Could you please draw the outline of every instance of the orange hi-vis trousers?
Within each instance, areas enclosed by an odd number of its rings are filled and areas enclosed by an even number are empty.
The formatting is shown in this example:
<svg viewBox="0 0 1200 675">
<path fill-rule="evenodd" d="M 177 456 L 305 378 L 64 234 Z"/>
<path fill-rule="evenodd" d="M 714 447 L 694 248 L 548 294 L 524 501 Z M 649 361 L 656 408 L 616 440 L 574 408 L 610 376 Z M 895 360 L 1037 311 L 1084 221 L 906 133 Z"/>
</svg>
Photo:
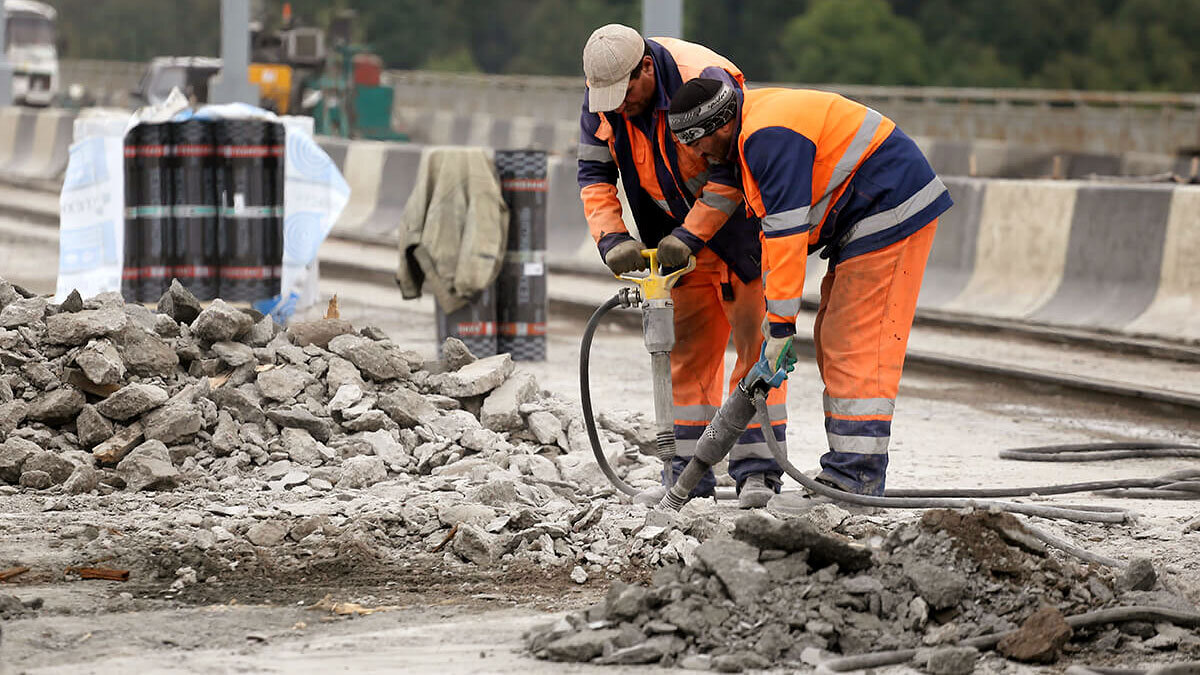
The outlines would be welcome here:
<svg viewBox="0 0 1200 675">
<path fill-rule="evenodd" d="M 697 441 L 728 393 L 732 391 L 759 359 L 763 340 L 760 327 L 766 311 L 761 278 L 745 283 L 709 248 L 698 252 L 696 269 L 682 277 L 672 291 L 676 343 L 671 355 L 675 418 L 676 457 L 675 472 L 679 473 L 694 454 Z M 756 420 L 739 439 L 729 454 L 729 472 L 739 486 L 753 473 L 765 473 L 769 484 L 778 485 L 782 471 L 771 455 L 759 424 Z M 767 401 L 774 437 L 786 446 L 786 384 L 771 391 Z M 724 357 L 731 335 L 737 359 L 729 379 L 724 378 Z M 708 475 L 693 494 L 704 494 L 712 489 L 715 479 Z"/>
<path fill-rule="evenodd" d="M 936 219 L 907 237 L 881 249 L 843 260 L 832 266 L 822 280 L 820 304 L 814 328 L 817 364 L 825 386 L 824 411 L 829 451 L 822 458 L 819 478 L 855 493 L 881 495 L 884 490 L 893 411 L 922 279 L 937 225 Z"/>
</svg>

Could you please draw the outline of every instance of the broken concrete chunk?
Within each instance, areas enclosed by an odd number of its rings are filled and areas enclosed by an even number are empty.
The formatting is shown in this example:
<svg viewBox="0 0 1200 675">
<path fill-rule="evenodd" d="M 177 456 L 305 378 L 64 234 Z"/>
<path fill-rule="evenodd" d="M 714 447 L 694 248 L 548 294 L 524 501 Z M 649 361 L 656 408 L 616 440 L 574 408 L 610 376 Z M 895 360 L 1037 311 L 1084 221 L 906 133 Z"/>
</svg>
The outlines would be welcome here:
<svg viewBox="0 0 1200 675">
<path fill-rule="evenodd" d="M 294 405 L 293 408 L 273 410 L 267 413 L 268 419 L 282 427 L 297 428 L 305 429 L 317 440 L 323 443 L 328 442 L 331 435 L 331 422 L 327 419 L 317 417 L 306 409 Z"/>
<path fill-rule="evenodd" d="M 85 344 L 89 339 L 107 336 L 122 330 L 129 323 L 126 315 L 120 306 L 106 306 L 95 310 L 85 310 L 73 313 L 63 313 L 51 316 L 46 319 L 46 341 L 51 344 L 72 346 Z"/>
<path fill-rule="evenodd" d="M 74 470 L 68 478 L 63 484 L 63 490 L 68 494 L 82 494 L 90 492 L 96 489 L 99 484 L 99 475 L 95 468 L 88 464 L 80 464 L 75 466 Z"/>
<path fill-rule="evenodd" d="M 158 312 L 169 316 L 177 322 L 183 324 L 191 324 L 201 312 L 201 305 L 197 298 L 176 279 L 173 279 L 168 289 L 160 298 L 157 305 Z"/>
<path fill-rule="evenodd" d="M 158 386 L 147 384 L 136 383 L 127 385 L 100 402 L 95 406 L 96 410 L 106 417 L 119 421 L 124 421 L 142 414 L 160 406 L 167 401 L 169 397 L 167 392 Z"/>
<path fill-rule="evenodd" d="M 265 520 L 257 523 L 249 528 L 246 533 L 247 539 L 256 546 L 265 547 L 270 547 L 280 544 L 286 536 L 288 531 L 285 525 L 277 521 L 271 520 Z"/>
<path fill-rule="evenodd" d="M 169 377 L 173 375 L 179 363 L 179 358 L 174 349 L 155 334 L 132 325 L 114 334 L 114 340 L 127 369 L 131 372 L 143 377 Z"/>
<path fill-rule="evenodd" d="M 278 331 L 278 326 L 271 317 L 265 316 L 253 325 L 249 331 L 242 338 L 242 342 L 251 347 L 256 348 L 263 347 L 270 343 Z"/>
<path fill-rule="evenodd" d="M 483 426 L 494 431 L 511 431 L 519 429 L 523 426 L 523 420 L 519 410 L 520 406 L 533 400 L 539 390 L 536 379 L 528 372 L 521 371 L 515 373 L 484 398 L 480 414 L 480 420 Z"/>
<path fill-rule="evenodd" d="M 256 362 L 252 348 L 246 344 L 238 342 L 227 341 L 212 343 L 211 349 L 214 353 L 219 358 L 227 365 L 234 368 Z"/>
<path fill-rule="evenodd" d="M 904 565 L 904 572 L 919 595 L 934 609 L 944 609 L 957 605 L 962 598 L 967 588 L 967 580 L 965 576 L 953 570 L 924 561 L 910 561 Z"/>
<path fill-rule="evenodd" d="M 296 366 L 288 366 L 283 368 L 277 368 L 259 373 L 256 381 L 258 387 L 264 398 L 277 401 L 287 401 L 293 399 L 309 384 L 313 381 L 312 375 Z"/>
<path fill-rule="evenodd" d="M 314 439 L 308 431 L 298 428 L 286 428 L 281 430 L 281 435 L 284 450 L 292 461 L 301 465 L 313 467 L 318 466 L 326 459 L 333 456 L 333 452 Z"/>
<path fill-rule="evenodd" d="M 1118 580 L 1119 587 L 1125 590 L 1136 591 L 1149 591 L 1153 588 L 1157 580 L 1157 574 L 1154 568 L 1152 561 L 1144 557 L 1136 557 L 1131 559 L 1128 565 L 1122 572 Z"/>
<path fill-rule="evenodd" d="M 502 384 L 513 371 L 514 365 L 510 354 L 502 353 L 472 362 L 453 372 L 449 372 L 438 375 L 433 379 L 440 394 L 457 398 L 462 398 L 486 394 Z"/>
<path fill-rule="evenodd" d="M 364 488 L 386 479 L 386 468 L 381 458 L 372 456 L 356 456 L 346 460 L 341 464 L 342 475 L 337 485 L 342 488 Z"/>
<path fill-rule="evenodd" d="M 539 442 L 545 445 L 551 445 L 555 443 L 562 430 L 561 424 L 557 417 L 548 411 L 538 411 L 530 414 L 527 420 L 527 425 L 529 429 L 535 436 Z"/>
<path fill-rule="evenodd" d="M 200 312 L 191 325 L 193 333 L 199 338 L 210 343 L 233 340 L 239 338 L 251 328 L 254 322 L 249 315 L 217 298 L 209 307 Z"/>
<path fill-rule="evenodd" d="M 770 585 L 769 575 L 765 567 L 757 562 L 758 552 L 756 548 L 737 540 L 721 539 L 709 539 L 696 548 L 695 553 L 697 560 L 720 579 L 730 597 L 740 605 L 746 605 L 756 600 Z"/>
<path fill-rule="evenodd" d="M 0 312 L 0 328 L 16 328 L 22 326 L 28 326 L 41 323 L 47 309 L 47 301 L 41 297 L 28 298 L 19 300 L 5 306 Z"/>
<path fill-rule="evenodd" d="M 17 484 L 21 476 L 23 466 L 27 458 L 42 450 L 38 445 L 26 439 L 20 438 L 8 438 L 0 447 L 0 482 L 11 484 Z"/>
<path fill-rule="evenodd" d="M 461 524 L 452 545 L 454 552 L 477 565 L 484 566 L 489 565 L 499 557 L 499 545 L 497 536 L 489 533 L 477 526 L 469 524 Z"/>
<path fill-rule="evenodd" d="M 96 460 L 103 464 L 116 464 L 143 438 L 143 427 L 141 422 L 135 422 L 129 426 L 116 432 L 112 437 L 93 448 L 92 453 Z"/>
<path fill-rule="evenodd" d="M 169 453 L 165 444 L 157 440 L 149 440 L 133 449 L 117 466 L 117 472 L 126 483 L 127 488 L 134 491 L 147 490 L 168 490 L 177 486 L 178 472 L 171 463 Z"/>
<path fill-rule="evenodd" d="M 83 310 L 83 301 L 82 297 L 77 289 L 73 289 L 59 306 L 59 312 L 72 313 Z"/>
<path fill-rule="evenodd" d="M 14 400 L 0 405 L 0 440 L 5 438 L 22 423 L 28 413 L 29 405 L 25 402 L 21 400 Z"/>
<path fill-rule="evenodd" d="M 446 371 L 455 371 L 468 364 L 477 360 L 476 356 L 472 354 L 464 342 L 457 338 L 453 337 L 447 337 L 443 343 L 441 352 Z"/>
<path fill-rule="evenodd" d="M 393 392 L 382 397 L 377 403 L 377 407 L 383 411 L 402 428 L 408 428 L 429 423 L 437 419 L 440 415 L 439 411 L 423 396 L 405 387 L 401 387 Z"/>
<path fill-rule="evenodd" d="M 328 350 L 348 360 L 370 379 L 381 382 L 399 378 L 404 378 L 410 376 L 410 369 L 406 360 L 394 349 L 390 349 L 382 344 L 358 335 L 347 334 L 334 337 L 329 343 Z"/>
<path fill-rule="evenodd" d="M 829 535 L 822 534 L 810 523 L 800 518 L 779 519 L 764 513 L 754 513 L 740 518 L 736 521 L 733 536 L 760 549 L 776 549 L 790 552 L 808 550 L 808 562 L 816 570 L 837 562 L 841 570 L 849 572 L 861 571 L 871 566 L 870 550 Z"/>
<path fill-rule="evenodd" d="M 43 471 L 50 477 L 52 484 L 57 485 L 61 484 L 67 480 L 73 471 L 75 466 L 72 462 L 53 452 L 44 451 L 39 449 L 39 451 L 31 454 L 27 457 L 22 468 L 22 472 L 35 471 Z"/>
<path fill-rule="evenodd" d="M 227 411 L 237 420 L 244 423 L 262 423 L 266 418 L 260 405 L 246 393 L 239 388 L 231 387 L 220 387 L 213 390 L 206 395 L 219 409 Z"/>
<path fill-rule="evenodd" d="M 313 321 L 297 322 L 288 326 L 287 333 L 293 343 L 301 347 L 314 344 L 324 349 L 328 349 L 330 341 L 334 338 L 341 335 L 350 334 L 354 332 L 353 326 L 347 321 L 339 319 L 319 319 Z"/>
<path fill-rule="evenodd" d="M 102 385 L 117 384 L 125 377 L 125 366 L 117 350 L 109 340 L 96 340 L 88 343 L 75 357 L 75 362 L 90 381 L 96 384 Z"/>
<path fill-rule="evenodd" d="M 30 420 L 43 422 L 48 425 L 61 425 L 73 421 L 86 402 L 84 395 L 74 388 L 64 387 L 44 394 L 34 400 L 29 407 L 25 417 Z"/>
<path fill-rule="evenodd" d="M 143 432 L 146 439 L 159 441 L 172 444 L 197 433 L 203 426 L 203 416 L 199 407 L 193 404 L 177 403 L 164 406 L 151 412 L 141 419 L 144 426 Z"/>
</svg>

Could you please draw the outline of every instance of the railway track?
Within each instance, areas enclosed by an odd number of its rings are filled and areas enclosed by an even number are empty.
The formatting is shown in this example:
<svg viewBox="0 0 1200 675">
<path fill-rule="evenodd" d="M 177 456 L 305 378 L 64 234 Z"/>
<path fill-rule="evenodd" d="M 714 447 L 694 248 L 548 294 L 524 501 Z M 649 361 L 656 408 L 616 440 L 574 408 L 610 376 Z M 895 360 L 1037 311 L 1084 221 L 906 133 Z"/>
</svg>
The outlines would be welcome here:
<svg viewBox="0 0 1200 675">
<path fill-rule="evenodd" d="M 993 379 L 1061 389 L 1087 395 L 1174 408 L 1186 415 L 1200 415 L 1200 346 L 1162 340 L 922 311 L 918 315 L 907 358 L 908 367 L 974 378 Z M 0 216 L 5 217 L 0 234 L 8 246 L 57 247 L 57 194 L 21 186 L 0 185 Z M 320 266 L 322 279 L 364 282 L 389 290 L 394 289 L 395 249 L 385 243 L 334 237 L 326 241 L 321 250 Z M 554 271 L 550 272 L 550 313 L 582 322 L 620 286 L 612 280 L 588 274 Z M 640 331 L 640 315 L 633 311 L 614 311 L 612 321 L 628 329 Z M 49 268 L 39 290 L 53 290 L 55 270 Z M 811 349 L 812 335 L 801 332 L 799 339 Z M 801 329 L 811 321 L 797 322 Z M 806 311 L 816 309 L 807 302 Z"/>
</svg>

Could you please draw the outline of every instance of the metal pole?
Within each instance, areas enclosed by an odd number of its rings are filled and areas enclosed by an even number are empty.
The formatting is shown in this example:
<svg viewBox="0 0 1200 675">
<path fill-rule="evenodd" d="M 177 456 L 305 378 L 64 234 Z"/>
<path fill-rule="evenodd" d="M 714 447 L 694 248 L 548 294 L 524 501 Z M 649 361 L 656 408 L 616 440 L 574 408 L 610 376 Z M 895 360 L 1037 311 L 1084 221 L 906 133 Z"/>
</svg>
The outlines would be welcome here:
<svg viewBox="0 0 1200 675">
<path fill-rule="evenodd" d="M 249 83 L 248 77 L 250 42 L 249 24 L 250 20 L 250 6 L 248 0 L 222 0 L 221 5 L 222 36 L 221 43 L 222 71 L 218 83 L 214 88 L 211 97 L 213 103 L 228 103 L 239 102 L 257 105 L 259 101 L 258 89 Z"/>
<path fill-rule="evenodd" d="M 664 37 L 683 38 L 683 23 L 682 18 L 683 0 L 642 0 L 642 34 L 647 37 Z"/>
<path fill-rule="evenodd" d="M 6 9 L 0 0 L 0 11 L 3 17 L 2 26 L 0 26 L 0 106 L 7 106 L 12 105 L 12 66 L 8 59 L 6 51 L 7 45 L 6 46 L 7 21 L 8 17 Z"/>
</svg>

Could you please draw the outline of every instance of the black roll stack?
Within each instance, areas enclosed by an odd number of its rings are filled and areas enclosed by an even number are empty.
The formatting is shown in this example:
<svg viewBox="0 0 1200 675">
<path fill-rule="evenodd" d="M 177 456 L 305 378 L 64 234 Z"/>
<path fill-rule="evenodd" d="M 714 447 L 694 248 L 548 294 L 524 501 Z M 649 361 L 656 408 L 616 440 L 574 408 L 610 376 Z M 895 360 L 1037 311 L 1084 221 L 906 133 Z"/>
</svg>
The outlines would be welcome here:
<svg viewBox="0 0 1200 675">
<path fill-rule="evenodd" d="M 138 124 L 125 137 L 125 258 L 121 292 L 128 302 L 156 302 L 174 278 L 202 301 L 220 297 L 231 302 L 254 303 L 279 296 L 283 250 L 283 216 L 285 131 L 282 124 L 260 120 L 206 120 L 194 118 L 179 122 Z"/>
</svg>

